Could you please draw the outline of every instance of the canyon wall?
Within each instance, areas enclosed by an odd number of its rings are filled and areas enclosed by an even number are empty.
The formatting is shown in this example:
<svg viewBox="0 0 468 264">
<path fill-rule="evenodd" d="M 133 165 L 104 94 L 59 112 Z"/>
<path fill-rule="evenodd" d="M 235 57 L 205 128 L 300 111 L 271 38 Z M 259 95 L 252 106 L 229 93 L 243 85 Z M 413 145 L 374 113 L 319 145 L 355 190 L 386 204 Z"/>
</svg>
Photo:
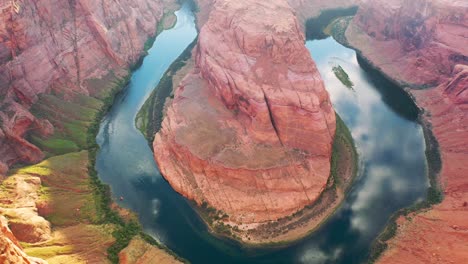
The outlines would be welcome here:
<svg viewBox="0 0 468 264">
<path fill-rule="evenodd" d="M 392 0 L 390 1 L 367 1 L 362 3 L 358 12 L 346 33 L 351 45 L 363 51 L 365 56 L 372 60 L 373 64 L 402 85 L 422 88 L 425 87 L 436 86 L 451 77 L 456 64 L 468 64 L 468 56 L 466 51 L 468 34 L 466 29 L 468 25 L 466 1 L 446 1 L 442 0 L 432 1 L 423 0 L 411 1 Z"/>
<path fill-rule="evenodd" d="M 54 0 L 43 1 L 21 0 L 0 0 L 0 7 L 0 175 L 5 174 L 9 167 L 17 163 L 32 163 L 40 161 L 44 156 L 43 151 L 28 141 L 29 135 L 47 136 L 54 132 L 54 128 L 46 116 L 38 117 L 31 113 L 30 108 L 38 99 L 41 94 L 52 94 L 66 101 L 72 100 L 78 94 L 98 96 L 100 87 L 91 87 L 90 82 L 111 75 L 116 78 L 126 75 L 126 70 L 141 57 L 147 38 L 155 35 L 158 23 L 163 16 L 163 11 L 166 5 L 174 5 L 173 1 L 160 0 L 152 1 L 139 0 L 135 1 L 123 0 L 114 1 L 104 0 L 95 1 L 81 0 L 58 1 Z"/>
<path fill-rule="evenodd" d="M 400 217 L 397 222 L 398 226 L 396 237 L 387 242 L 389 247 L 378 262 L 382 263 L 464 263 L 468 258 L 468 221 L 468 178 L 466 174 L 468 170 L 468 7 L 467 1 L 428 0 L 406 1 L 398 0 L 386 1 L 365 1 L 345 33 L 350 45 L 360 51 L 362 55 L 385 74 L 407 89 L 423 112 L 422 119 L 432 130 L 439 144 L 442 163 L 439 179 L 444 197 L 442 203 L 434 205 L 428 210 L 411 214 L 406 217 Z"/>
<path fill-rule="evenodd" d="M 114 1 L 102 0 L 95 1 L 79 0 L 60 1 L 54 0 L 0 0 L 0 177 L 1 181 L 0 196 L 0 263 L 109 263 L 107 250 L 115 241 L 112 235 L 115 227 L 111 225 L 94 225 L 90 223 L 101 222 L 95 195 L 88 178 L 88 152 L 76 152 L 87 147 L 87 130 L 112 90 L 123 85 L 119 80 L 126 76 L 130 67 L 138 62 L 146 47 L 147 40 L 174 18 L 172 13 L 177 7 L 176 1 L 168 0 L 137 1 L 119 0 Z M 22 168 L 9 173 L 10 177 L 1 179 L 12 166 L 38 162 L 46 156 L 59 155 L 73 151 L 66 156 L 57 156 L 46 160 L 36 166 Z M 72 148 L 64 149 L 65 143 L 76 145 Z M 28 257 L 27 253 L 42 258 L 46 260 Z M 26 242 L 24 250 L 19 242 Z M 41 145 L 31 142 L 47 142 Z"/>
<path fill-rule="evenodd" d="M 266 222 L 290 215 L 315 201 L 326 186 L 330 173 L 331 148 L 335 132 L 335 114 L 319 73 L 304 44 L 304 33 L 294 11 L 286 0 L 264 1 L 245 0 L 237 1 L 215 1 L 209 14 L 204 14 L 197 45 L 194 51 L 195 66 L 176 89 L 174 99 L 168 108 L 161 129 L 155 138 L 153 146 L 156 160 L 162 173 L 176 191 L 201 205 L 212 207 L 227 214 L 232 222 L 245 224 Z"/>
</svg>

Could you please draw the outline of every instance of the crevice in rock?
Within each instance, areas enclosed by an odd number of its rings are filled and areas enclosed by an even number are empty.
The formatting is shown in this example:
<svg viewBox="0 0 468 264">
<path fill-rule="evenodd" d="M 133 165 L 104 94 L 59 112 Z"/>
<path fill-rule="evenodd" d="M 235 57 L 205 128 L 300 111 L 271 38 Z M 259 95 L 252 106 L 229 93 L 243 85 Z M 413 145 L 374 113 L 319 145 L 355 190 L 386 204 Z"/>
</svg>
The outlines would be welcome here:
<svg viewBox="0 0 468 264">
<path fill-rule="evenodd" d="M 279 141 L 282 147 L 283 146 L 284 148 L 284 145 L 280 137 L 278 129 L 275 122 L 271 108 L 270 103 L 264 91 L 263 90 L 264 99 L 266 104 L 270 119 L 272 126 Z"/>
</svg>

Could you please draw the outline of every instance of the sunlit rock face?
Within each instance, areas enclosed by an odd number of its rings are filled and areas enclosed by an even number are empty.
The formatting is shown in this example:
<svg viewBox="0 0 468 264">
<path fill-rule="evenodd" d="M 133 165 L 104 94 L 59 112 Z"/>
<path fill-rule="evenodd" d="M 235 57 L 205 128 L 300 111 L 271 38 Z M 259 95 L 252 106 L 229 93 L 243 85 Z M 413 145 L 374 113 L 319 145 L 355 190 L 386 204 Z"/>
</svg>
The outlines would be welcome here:
<svg viewBox="0 0 468 264">
<path fill-rule="evenodd" d="M 45 93 L 57 95 L 67 100 L 73 97 L 78 93 L 88 95 L 98 92 L 89 89 L 88 80 L 95 78 L 100 78 L 112 71 L 116 76 L 123 76 L 130 65 L 136 62 L 142 53 L 145 41 L 156 33 L 158 21 L 162 18 L 164 6 L 171 1 L 161 0 L 151 1 L 139 0 L 135 1 L 123 0 L 111 1 L 107 0 L 91 1 L 86 0 L 66 1 L 51 0 L 43 1 L 33 1 L 29 0 L 15 1 L 2 0 L 0 6 L 0 174 L 4 174 L 10 166 L 19 162 L 24 163 L 37 162 L 43 158 L 43 152 L 24 139 L 31 133 L 46 135 L 53 133 L 53 128 L 48 121 L 33 116 L 28 110 L 38 99 L 38 95 Z M 13 2 L 18 4 L 16 10 Z"/>
<path fill-rule="evenodd" d="M 200 204 L 205 203 L 228 214 L 232 221 L 240 223 L 258 223 L 277 219 L 291 214 L 316 200 L 326 185 L 330 172 L 331 147 L 335 131 L 335 115 L 321 78 L 304 44 L 304 34 L 293 10 L 286 0 L 266 1 L 245 0 L 239 1 L 216 1 L 201 30 L 194 54 L 196 66 L 184 79 L 175 93 L 175 97 L 167 112 L 160 131 L 155 137 L 154 146 L 155 158 L 162 173 L 176 191 Z"/>
<path fill-rule="evenodd" d="M 37 258 L 30 257 L 24 253 L 23 249 L 13 234 L 8 226 L 8 221 L 5 217 L 0 215 L 0 263 L 30 264 L 46 264 L 47 262 L 41 259 Z"/>
<path fill-rule="evenodd" d="M 468 178 L 465 174 L 468 170 L 468 157 L 467 153 L 468 137 L 468 2 L 462 1 L 434 0 L 402 1 L 398 0 L 386 1 L 366 1 L 346 32 L 346 36 L 350 44 L 357 49 L 373 64 L 390 77 L 405 86 L 424 89 L 412 89 L 408 90 L 419 107 L 424 109 L 423 117 L 428 123 L 438 142 L 442 161 L 442 166 L 439 177 L 444 196 L 442 203 L 434 206 L 429 210 L 411 216 L 411 222 L 402 217 L 398 221 L 399 228 L 396 238 L 389 241 L 389 248 L 381 259 L 379 263 L 463 263 L 468 257 L 468 240 L 465 233 L 468 228 Z"/>
</svg>

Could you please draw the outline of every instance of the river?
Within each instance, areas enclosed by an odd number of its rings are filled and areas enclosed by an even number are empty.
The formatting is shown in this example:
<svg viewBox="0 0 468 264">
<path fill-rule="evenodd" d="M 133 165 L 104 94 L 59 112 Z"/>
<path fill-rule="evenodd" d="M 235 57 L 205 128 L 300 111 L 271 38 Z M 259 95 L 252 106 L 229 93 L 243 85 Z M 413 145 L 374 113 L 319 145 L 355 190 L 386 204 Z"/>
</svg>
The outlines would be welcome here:
<svg viewBox="0 0 468 264">
<path fill-rule="evenodd" d="M 135 71 L 127 88 L 116 98 L 115 103 L 102 121 L 97 139 L 100 149 L 97 158 L 96 166 L 100 179 L 111 186 L 113 198 L 122 206 L 136 212 L 145 231 L 179 255 L 194 263 L 359 263 L 365 260 L 372 241 L 381 232 L 392 213 L 425 197 L 428 184 L 424 151 L 425 147 L 422 129 L 417 122 L 417 110 L 399 90 L 376 75 L 368 72 L 359 65 L 355 52 L 339 44 L 331 38 L 306 42 L 318 67 L 336 110 L 348 126 L 355 140 L 360 157 L 358 177 L 340 209 L 316 232 L 304 239 L 285 248 L 272 250 L 249 250 L 235 243 L 219 240 L 208 234 L 204 225 L 185 199 L 176 193 L 161 176 L 153 159 L 153 154 L 145 138 L 135 127 L 136 114 L 169 66 L 195 38 L 197 34 L 193 15 L 186 3 L 177 13 L 177 22 L 174 28 L 162 32 L 157 38 L 140 68 Z M 353 90 L 344 86 L 333 73 L 332 66 L 341 66 L 355 85 Z"/>
</svg>

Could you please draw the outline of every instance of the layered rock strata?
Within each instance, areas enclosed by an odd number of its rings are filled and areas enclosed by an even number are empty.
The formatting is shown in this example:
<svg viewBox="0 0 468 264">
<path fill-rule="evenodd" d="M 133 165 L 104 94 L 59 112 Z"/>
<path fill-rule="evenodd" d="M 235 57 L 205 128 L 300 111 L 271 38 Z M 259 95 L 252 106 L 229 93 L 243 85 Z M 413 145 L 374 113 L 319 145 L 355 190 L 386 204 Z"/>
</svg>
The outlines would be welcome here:
<svg viewBox="0 0 468 264">
<path fill-rule="evenodd" d="M 365 58 L 385 74 L 405 87 L 414 88 L 407 90 L 412 96 L 419 107 L 424 110 L 423 119 L 431 129 L 439 144 L 442 163 L 439 179 L 444 197 L 442 202 L 423 212 L 414 213 L 398 220 L 397 236 L 388 242 L 389 248 L 380 259 L 380 263 L 462 263 L 468 259 L 468 223 L 468 178 L 466 174 L 468 170 L 468 15 L 468 5 L 466 1 L 425 0 L 411 1 L 391 0 L 393 1 L 369 1 L 364 4 L 345 33 L 349 44 L 359 50 Z"/>
<path fill-rule="evenodd" d="M 69 100 L 78 94 L 93 95 L 100 93 L 90 88 L 89 80 L 102 78 L 111 72 L 118 77 L 126 74 L 126 69 L 138 60 L 142 54 L 145 43 L 149 37 L 155 35 L 158 22 L 163 16 L 163 9 L 174 2 L 165 0 L 149 1 L 140 0 L 136 1 L 121 0 L 115 1 L 102 0 L 96 1 L 81 0 L 59 1 L 55 0 L 43 1 L 19 0 L 12 1 L 2 0 L 0 4 L 0 175 L 5 174 L 9 167 L 17 163 L 31 163 L 40 161 L 44 156 L 43 152 L 27 140 L 30 134 L 45 136 L 53 134 L 53 126 L 46 120 L 35 116 L 28 110 L 37 101 L 40 94 L 53 94 L 65 100 Z"/>
<path fill-rule="evenodd" d="M 286 0 L 280 0 L 264 2 L 251 0 L 233 1 L 215 1 L 209 16 L 200 31 L 198 42 L 194 52 L 195 67 L 185 78 L 175 92 L 174 100 L 167 110 L 161 129 L 155 138 L 153 146 L 156 160 L 162 173 L 176 191 L 203 206 L 212 207 L 226 215 L 232 223 L 257 224 L 288 216 L 314 202 L 325 188 L 330 174 L 331 147 L 335 132 L 335 115 L 327 93 L 316 67 L 304 45 L 304 34 L 293 10 Z"/>
</svg>

